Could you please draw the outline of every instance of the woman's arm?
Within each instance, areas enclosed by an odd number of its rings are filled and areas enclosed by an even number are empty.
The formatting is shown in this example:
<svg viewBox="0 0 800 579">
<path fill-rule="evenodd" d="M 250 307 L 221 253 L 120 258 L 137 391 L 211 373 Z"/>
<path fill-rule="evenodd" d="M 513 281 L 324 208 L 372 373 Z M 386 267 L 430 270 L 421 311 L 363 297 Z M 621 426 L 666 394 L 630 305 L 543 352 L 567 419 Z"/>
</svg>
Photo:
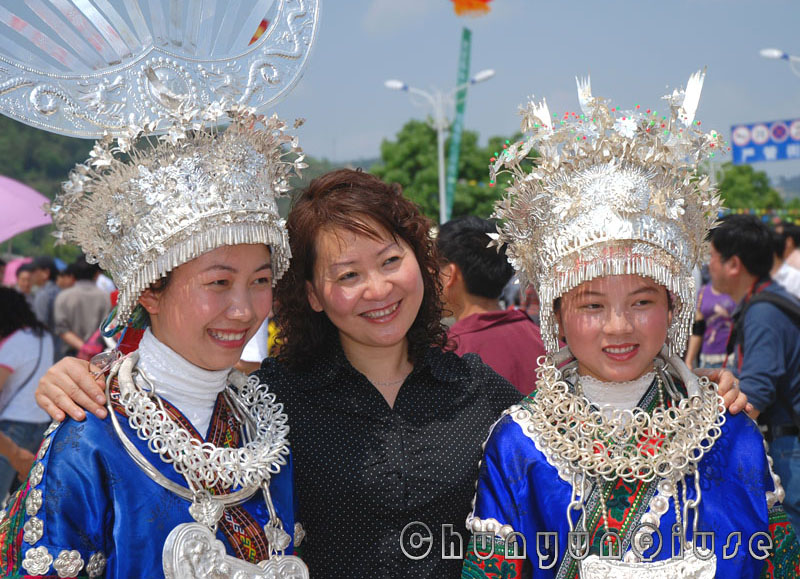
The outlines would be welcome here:
<svg viewBox="0 0 800 579">
<path fill-rule="evenodd" d="M 690 370 L 694 370 L 696 362 L 702 346 L 702 336 L 692 335 L 689 339 L 688 345 L 685 357 L 685 361 Z"/>
<path fill-rule="evenodd" d="M 67 414 L 74 419 L 80 421 L 85 418 L 84 408 L 102 419 L 106 417 L 105 400 L 105 385 L 102 376 L 95 379 L 91 372 L 99 373 L 100 369 L 82 360 L 68 357 L 61 360 L 48 370 L 40 381 L 36 394 L 37 403 L 55 420 L 63 420 Z M 710 380 L 717 382 L 719 386 L 719 393 L 723 398 L 729 412 L 735 414 L 744 410 L 750 412 L 754 409 L 748 402 L 746 397 L 738 387 L 738 381 L 729 370 L 696 370 L 695 374 L 708 376 Z"/>
<path fill-rule="evenodd" d="M 685 356 L 685 362 L 690 369 L 693 370 L 699 354 L 701 350 L 705 324 L 704 316 L 698 308 L 695 313 L 694 322 L 692 328 L 692 334 L 690 335 L 687 350 Z"/>
<path fill-rule="evenodd" d="M 20 479 L 24 479 L 32 467 L 35 457 L 31 452 L 15 444 L 14 441 L 4 434 L 0 432 L 0 454 L 6 458 L 19 475 Z"/>
</svg>

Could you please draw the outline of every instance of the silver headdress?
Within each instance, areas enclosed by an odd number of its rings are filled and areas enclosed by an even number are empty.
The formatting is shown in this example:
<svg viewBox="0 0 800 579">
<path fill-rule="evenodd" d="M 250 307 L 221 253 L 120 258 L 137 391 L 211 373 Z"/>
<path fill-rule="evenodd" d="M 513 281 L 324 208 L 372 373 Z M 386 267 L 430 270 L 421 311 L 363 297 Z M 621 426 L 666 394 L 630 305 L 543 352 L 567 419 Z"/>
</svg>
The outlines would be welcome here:
<svg viewBox="0 0 800 579">
<path fill-rule="evenodd" d="M 142 291 L 176 267 L 220 246 L 261 243 L 271 246 L 273 274 L 276 281 L 288 267 L 290 252 L 284 221 L 279 216 L 276 198 L 288 190 L 288 177 L 304 166 L 302 152 L 295 139 L 284 134 L 285 124 L 274 116 L 267 118 L 243 107 L 225 108 L 218 104 L 201 111 L 182 111 L 170 132 L 159 137 L 140 137 L 152 127 L 132 127 L 129 136 L 115 140 L 107 136 L 96 143 L 88 160 L 74 169 L 50 208 L 61 241 L 80 245 L 90 261 L 109 271 L 119 288 L 118 320 L 123 323 L 132 312 Z M 213 128 L 221 115 L 227 115 L 232 122 L 224 132 Z"/>
<path fill-rule="evenodd" d="M 276 197 L 286 191 L 289 174 L 303 167 L 301 151 L 280 120 L 255 114 L 283 97 L 297 81 L 305 65 L 317 30 L 320 0 L 254 0 L 232 3 L 221 0 L 164 3 L 123 0 L 96 2 L 52 2 L 52 8 L 37 0 L 0 9 L 0 21 L 11 28 L 0 32 L 0 112 L 37 127 L 68 135 L 100 138 L 87 162 L 77 166 L 50 208 L 62 241 L 79 244 L 89 257 L 111 273 L 120 289 L 118 320 L 124 324 L 142 290 L 180 264 L 222 245 L 263 242 L 271 247 L 275 280 L 288 267 L 289 251 L 285 229 L 278 213 Z M 232 124 L 224 132 L 215 126 L 227 120 Z"/>
<path fill-rule="evenodd" d="M 664 115 L 639 107 L 625 113 L 592 95 L 589 80 L 577 81 L 582 114 L 550 115 L 545 101 L 521 107 L 523 132 L 532 132 L 528 138 L 508 147 L 492 161 L 492 182 L 500 172 L 511 172 L 512 180 L 505 198 L 497 204 L 495 216 L 504 221 L 495 242 L 508 244 L 507 253 L 513 266 L 537 286 L 541 303 L 541 329 L 546 348 L 551 352 L 558 350 L 558 328 L 553 309 L 554 300 L 587 280 L 608 275 L 635 274 L 649 277 L 667 288 L 675 298 L 673 320 L 667 337 L 671 352 L 683 352 L 693 315 L 695 290 L 692 271 L 702 254 L 704 237 L 717 218 L 720 202 L 707 176 L 697 175 L 697 162 L 724 148 L 723 136 L 713 131 L 703 134 L 694 118 L 705 74 L 704 70 L 691 76 L 686 88 L 665 97 L 670 107 Z M 529 159 L 534 163 L 531 170 L 524 166 Z"/>
</svg>

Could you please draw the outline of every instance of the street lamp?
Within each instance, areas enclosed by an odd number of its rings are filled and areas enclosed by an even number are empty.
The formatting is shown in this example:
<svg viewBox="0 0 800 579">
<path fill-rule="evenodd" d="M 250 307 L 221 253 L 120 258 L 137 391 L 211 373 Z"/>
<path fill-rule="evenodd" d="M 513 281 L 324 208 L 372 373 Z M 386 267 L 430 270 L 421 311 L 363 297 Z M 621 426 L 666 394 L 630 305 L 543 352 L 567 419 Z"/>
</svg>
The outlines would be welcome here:
<svg viewBox="0 0 800 579">
<path fill-rule="evenodd" d="M 404 91 L 423 98 L 432 109 L 433 115 L 433 127 L 437 132 L 438 171 L 439 183 L 440 225 L 445 223 L 447 219 L 446 203 L 445 164 L 444 152 L 445 134 L 449 127 L 449 123 L 446 113 L 446 108 L 453 105 L 455 94 L 471 85 L 488 80 L 495 75 L 495 71 L 491 69 L 485 69 L 472 76 L 469 81 L 458 86 L 446 92 L 434 89 L 430 92 L 413 87 L 400 80 L 388 80 L 383 84 L 386 88 L 393 90 Z"/>
<path fill-rule="evenodd" d="M 798 70 L 797 66 L 800 61 L 800 57 L 796 56 L 790 55 L 782 50 L 774 48 L 763 48 L 759 53 L 761 57 L 769 59 L 787 60 L 792 71 L 795 75 L 800 77 L 800 70 Z"/>
</svg>

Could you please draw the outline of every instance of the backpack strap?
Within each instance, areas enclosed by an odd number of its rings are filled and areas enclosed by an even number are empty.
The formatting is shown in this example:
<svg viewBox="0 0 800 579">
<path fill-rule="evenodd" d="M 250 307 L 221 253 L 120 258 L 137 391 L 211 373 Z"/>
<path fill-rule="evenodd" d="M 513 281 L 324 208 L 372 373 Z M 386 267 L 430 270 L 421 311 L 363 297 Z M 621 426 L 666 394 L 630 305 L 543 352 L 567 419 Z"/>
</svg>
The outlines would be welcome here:
<svg viewBox="0 0 800 579">
<path fill-rule="evenodd" d="M 800 326 L 800 302 L 794 299 L 788 298 L 773 292 L 761 292 L 756 294 L 751 298 L 746 307 L 749 308 L 753 303 L 764 302 L 771 303 L 783 311 L 792 321 L 796 325 Z"/>
<path fill-rule="evenodd" d="M 758 293 L 754 293 L 743 307 L 734 317 L 734 325 L 726 348 L 728 355 L 733 351 L 736 343 L 739 343 L 740 365 L 744 354 L 744 321 L 747 310 L 755 303 L 763 302 L 770 303 L 781 310 L 795 325 L 796 327 L 800 328 L 800 302 L 794 299 L 782 296 L 773 292 L 758 291 Z M 790 402 L 788 406 L 793 423 L 800 428 L 800 422 Z M 781 393 L 776 390 L 776 397 L 781 398 Z"/>
</svg>

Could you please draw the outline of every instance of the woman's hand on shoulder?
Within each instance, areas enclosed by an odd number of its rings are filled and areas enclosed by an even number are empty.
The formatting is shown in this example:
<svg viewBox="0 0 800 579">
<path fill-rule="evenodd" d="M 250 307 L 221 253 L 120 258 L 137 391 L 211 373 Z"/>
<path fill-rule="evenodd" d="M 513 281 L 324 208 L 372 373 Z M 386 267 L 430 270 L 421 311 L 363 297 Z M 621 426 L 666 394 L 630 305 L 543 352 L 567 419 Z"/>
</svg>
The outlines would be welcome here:
<svg viewBox="0 0 800 579">
<path fill-rule="evenodd" d="M 91 365 L 86 361 L 70 357 L 65 357 L 50 368 L 40 380 L 35 396 L 37 404 L 43 409 L 55 420 L 61 421 L 68 415 L 79 422 L 85 419 L 85 409 L 102 419 L 108 414 L 104 407 L 105 401 L 105 380 L 100 368 Z"/>
<path fill-rule="evenodd" d="M 718 393 L 723 399 L 727 410 L 732 414 L 736 414 L 744 410 L 748 415 L 752 415 L 755 411 L 754 407 L 748 401 L 747 396 L 739 389 L 739 382 L 732 372 L 726 369 L 703 369 L 697 368 L 692 371 L 699 376 L 706 376 L 712 381 L 718 383 Z"/>
</svg>

